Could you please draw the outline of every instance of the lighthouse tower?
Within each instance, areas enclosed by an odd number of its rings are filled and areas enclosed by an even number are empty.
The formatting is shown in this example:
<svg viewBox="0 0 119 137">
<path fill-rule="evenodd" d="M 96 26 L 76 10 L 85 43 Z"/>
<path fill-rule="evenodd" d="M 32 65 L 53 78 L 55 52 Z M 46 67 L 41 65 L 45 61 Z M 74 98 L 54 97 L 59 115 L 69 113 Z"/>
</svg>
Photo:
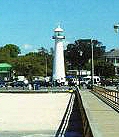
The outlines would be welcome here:
<svg viewBox="0 0 119 137">
<path fill-rule="evenodd" d="M 58 26 L 54 31 L 54 36 L 52 37 L 55 41 L 54 57 L 53 68 L 53 81 L 56 81 L 60 83 L 65 83 L 65 74 L 64 59 L 64 54 L 63 45 L 63 41 L 65 38 L 65 36 L 63 36 L 63 29 Z"/>
</svg>

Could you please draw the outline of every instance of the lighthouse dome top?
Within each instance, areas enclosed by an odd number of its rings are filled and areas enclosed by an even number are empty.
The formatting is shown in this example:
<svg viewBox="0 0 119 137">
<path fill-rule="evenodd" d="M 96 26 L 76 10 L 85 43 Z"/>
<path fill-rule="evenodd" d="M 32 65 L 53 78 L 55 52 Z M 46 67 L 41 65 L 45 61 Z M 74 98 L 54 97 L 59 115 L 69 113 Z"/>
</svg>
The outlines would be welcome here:
<svg viewBox="0 0 119 137">
<path fill-rule="evenodd" d="M 58 32 L 63 32 L 63 29 L 59 26 L 53 31 Z"/>
</svg>

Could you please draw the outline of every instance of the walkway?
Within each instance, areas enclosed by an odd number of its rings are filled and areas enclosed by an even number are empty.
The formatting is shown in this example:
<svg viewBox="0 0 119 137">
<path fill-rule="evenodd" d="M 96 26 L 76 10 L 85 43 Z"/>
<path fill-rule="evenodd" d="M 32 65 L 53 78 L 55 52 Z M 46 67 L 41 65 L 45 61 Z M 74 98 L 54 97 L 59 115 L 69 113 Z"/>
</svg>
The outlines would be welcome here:
<svg viewBox="0 0 119 137">
<path fill-rule="evenodd" d="M 118 113 L 115 111 L 110 107 L 103 102 L 90 92 L 85 90 L 86 91 L 81 91 L 80 93 L 82 100 L 84 108 L 90 124 L 90 126 L 92 130 L 94 137 L 119 137 L 119 113 Z"/>
</svg>

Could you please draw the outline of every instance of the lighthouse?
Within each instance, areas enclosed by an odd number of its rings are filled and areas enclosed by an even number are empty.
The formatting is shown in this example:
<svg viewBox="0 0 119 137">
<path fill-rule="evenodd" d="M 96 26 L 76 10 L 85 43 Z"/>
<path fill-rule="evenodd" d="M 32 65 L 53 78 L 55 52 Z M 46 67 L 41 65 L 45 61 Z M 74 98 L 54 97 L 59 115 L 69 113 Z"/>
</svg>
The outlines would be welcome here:
<svg viewBox="0 0 119 137">
<path fill-rule="evenodd" d="M 53 66 L 53 77 L 52 75 L 53 81 L 58 81 L 56 82 L 63 84 L 61 83 L 65 83 L 65 73 L 64 58 L 64 54 L 63 41 L 65 38 L 65 36 L 63 34 L 63 30 L 59 25 L 54 31 L 54 36 L 52 37 L 55 41 L 54 55 Z"/>
</svg>

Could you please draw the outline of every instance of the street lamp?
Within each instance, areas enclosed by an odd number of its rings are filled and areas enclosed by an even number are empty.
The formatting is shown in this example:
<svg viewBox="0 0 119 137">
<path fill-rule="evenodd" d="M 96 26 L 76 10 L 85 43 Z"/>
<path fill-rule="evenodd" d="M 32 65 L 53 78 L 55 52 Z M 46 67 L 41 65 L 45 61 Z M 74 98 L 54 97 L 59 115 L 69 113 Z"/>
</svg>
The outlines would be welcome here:
<svg viewBox="0 0 119 137">
<path fill-rule="evenodd" d="M 119 23 L 117 24 L 115 24 L 114 26 L 114 30 L 117 34 L 119 30 Z M 115 76 L 117 73 L 117 67 L 115 65 Z M 116 60 L 116 59 L 115 58 L 115 60 Z"/>
<path fill-rule="evenodd" d="M 114 27 L 114 31 L 117 33 L 119 29 L 119 23 L 117 24 L 115 24 Z"/>
<path fill-rule="evenodd" d="M 81 68 L 81 61 L 80 59 L 79 66 L 79 89 L 80 87 L 80 83 L 81 85 L 80 80 L 80 78 L 81 74 L 80 76 Z M 81 57 L 83 53 L 82 51 L 78 51 L 79 53 L 80 58 Z"/>
<path fill-rule="evenodd" d="M 94 49 L 93 51 L 94 46 L 93 41 L 92 39 L 81 39 L 82 42 L 87 42 L 91 47 L 91 85 L 93 89 L 94 81 L 94 54 L 93 56 L 94 52 L 93 54 Z M 80 55 L 83 54 L 82 52 Z M 80 80 L 78 81 L 80 82 Z M 80 73 L 80 72 L 79 71 L 79 73 Z M 79 84 L 80 84 L 81 83 L 79 83 Z"/>
<path fill-rule="evenodd" d="M 45 56 L 45 60 L 46 72 L 46 78 L 47 76 L 47 68 L 48 70 L 47 61 L 47 55 Z"/>
<path fill-rule="evenodd" d="M 68 70 L 71 70 L 72 66 L 71 59 L 69 57 L 70 57 L 71 51 L 69 50 L 67 51 L 68 55 L 68 59 L 69 59 L 68 64 Z"/>
<path fill-rule="evenodd" d="M 48 74 L 48 51 L 46 51 L 45 56 L 45 75 L 47 78 Z"/>
<path fill-rule="evenodd" d="M 90 42 L 92 43 L 90 43 L 91 45 L 91 79 L 92 88 L 93 90 L 94 81 L 94 77 L 93 79 L 94 75 L 94 59 L 93 55 L 94 57 L 93 48 L 93 43 L 92 38 Z"/>
<path fill-rule="evenodd" d="M 91 84 L 93 90 L 94 81 L 94 44 L 92 39 L 90 40 L 91 48 L 91 55 L 92 53 L 91 58 L 91 80 L 92 86 Z M 96 47 L 100 47 L 100 45 L 98 43 L 96 46 L 95 44 Z"/>
</svg>

